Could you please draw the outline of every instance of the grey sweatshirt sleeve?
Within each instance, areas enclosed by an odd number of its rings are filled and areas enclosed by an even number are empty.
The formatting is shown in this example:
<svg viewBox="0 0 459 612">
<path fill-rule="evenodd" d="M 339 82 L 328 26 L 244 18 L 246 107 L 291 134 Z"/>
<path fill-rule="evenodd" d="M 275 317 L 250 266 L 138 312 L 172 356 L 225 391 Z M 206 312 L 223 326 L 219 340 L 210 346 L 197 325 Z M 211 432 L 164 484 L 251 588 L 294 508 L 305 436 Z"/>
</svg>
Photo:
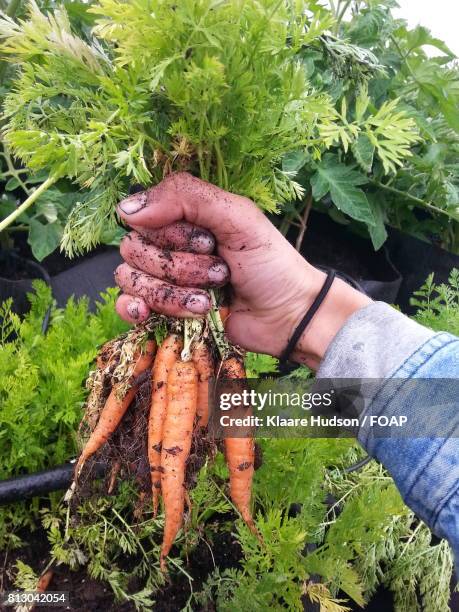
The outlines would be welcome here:
<svg viewBox="0 0 459 612">
<path fill-rule="evenodd" d="M 375 302 L 353 314 L 348 320 L 335 337 L 328 348 L 317 374 L 317 378 L 383 378 L 388 377 L 411 355 L 436 333 L 420 325 L 383 302 Z"/>
</svg>

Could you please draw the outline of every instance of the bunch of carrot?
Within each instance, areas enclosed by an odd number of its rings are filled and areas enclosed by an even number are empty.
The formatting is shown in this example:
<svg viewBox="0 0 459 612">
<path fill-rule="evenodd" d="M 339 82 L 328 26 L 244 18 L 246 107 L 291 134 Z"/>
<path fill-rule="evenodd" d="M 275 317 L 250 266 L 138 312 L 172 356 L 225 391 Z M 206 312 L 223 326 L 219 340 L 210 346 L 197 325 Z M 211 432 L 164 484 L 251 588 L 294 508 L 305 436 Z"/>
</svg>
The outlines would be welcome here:
<svg viewBox="0 0 459 612">
<path fill-rule="evenodd" d="M 147 374 L 151 377 L 151 396 L 148 420 L 148 461 L 150 470 L 153 512 L 156 517 L 162 495 L 165 520 L 160 559 L 161 570 L 166 570 L 166 558 L 183 522 L 185 503 L 188 497 L 185 484 L 186 466 L 192 442 L 193 434 L 204 435 L 209 421 L 209 381 L 218 371 L 223 378 L 246 378 L 242 359 L 235 355 L 225 358 L 216 369 L 214 358 L 206 340 L 202 339 L 194 343 L 188 361 L 182 358 L 183 343 L 180 334 L 172 331 L 158 347 L 154 340 L 144 340 L 142 349 L 139 344 L 132 352 L 126 379 L 114 383 L 79 457 L 75 472 L 75 484 L 86 461 L 101 449 L 117 428 L 138 391 L 139 379 Z M 255 452 L 253 438 L 225 438 L 225 454 L 230 476 L 230 495 L 235 506 L 251 530 L 258 535 L 251 513 L 250 504 Z"/>
</svg>

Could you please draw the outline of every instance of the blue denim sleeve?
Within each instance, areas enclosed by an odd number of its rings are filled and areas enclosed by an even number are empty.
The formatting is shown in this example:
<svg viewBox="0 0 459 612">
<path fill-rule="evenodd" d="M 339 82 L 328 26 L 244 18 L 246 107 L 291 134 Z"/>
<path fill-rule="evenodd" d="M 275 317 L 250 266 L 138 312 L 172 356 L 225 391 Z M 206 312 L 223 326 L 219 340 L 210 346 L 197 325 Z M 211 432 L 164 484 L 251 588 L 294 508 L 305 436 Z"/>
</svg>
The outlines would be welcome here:
<svg viewBox="0 0 459 612">
<path fill-rule="evenodd" d="M 457 393 L 458 384 L 448 385 L 447 379 L 459 379 L 459 339 L 446 333 L 441 333 L 428 340 L 404 361 L 391 377 L 402 382 L 411 379 L 430 379 L 429 397 L 433 397 L 432 406 L 436 428 L 445 437 L 419 437 L 415 434 L 398 437 L 377 437 L 367 421 L 359 430 L 359 440 L 369 454 L 379 460 L 391 474 L 405 502 L 432 530 L 435 534 L 448 540 L 454 552 L 456 565 L 459 565 L 459 397 L 451 395 Z M 425 422 L 426 401 L 416 397 L 416 386 L 412 384 L 410 392 L 395 394 L 390 399 L 381 392 L 366 409 L 366 414 L 392 416 L 406 416 L 411 423 Z"/>
<path fill-rule="evenodd" d="M 385 304 L 376 302 L 355 313 L 342 328 L 330 345 L 318 372 L 318 378 L 378 379 L 384 387 L 386 380 L 389 393 L 378 392 L 366 407 L 362 415 L 379 415 L 387 417 L 407 416 L 413 428 L 412 435 L 394 436 L 378 435 L 368 420 L 361 425 L 358 438 L 369 454 L 379 460 L 391 474 L 406 504 L 439 536 L 448 540 L 454 552 L 457 570 L 459 567 L 459 396 L 459 339 L 447 333 L 436 333 L 421 326 Z M 425 384 L 423 401 L 418 401 L 415 379 L 424 379 Z M 421 427 L 430 418 L 427 429 Z M 422 435 L 422 431 L 429 431 L 428 435 Z"/>
</svg>

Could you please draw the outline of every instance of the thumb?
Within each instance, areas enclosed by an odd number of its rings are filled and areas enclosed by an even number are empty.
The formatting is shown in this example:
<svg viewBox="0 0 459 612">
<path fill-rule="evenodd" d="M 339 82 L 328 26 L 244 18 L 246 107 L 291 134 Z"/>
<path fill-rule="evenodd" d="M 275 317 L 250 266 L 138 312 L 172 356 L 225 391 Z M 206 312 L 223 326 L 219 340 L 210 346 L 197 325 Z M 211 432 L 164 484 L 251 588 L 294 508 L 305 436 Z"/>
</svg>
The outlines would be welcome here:
<svg viewBox="0 0 459 612">
<path fill-rule="evenodd" d="M 165 226 L 178 221 L 184 220 L 207 229 L 213 233 L 219 242 L 227 242 L 231 235 L 241 235 L 249 233 L 253 236 L 254 229 L 262 222 L 266 223 L 266 219 L 261 211 L 247 198 L 229 193 L 213 185 L 186 173 L 174 173 L 155 186 L 146 191 L 133 194 L 118 204 L 118 214 L 130 226 L 149 228 L 153 229 Z"/>
</svg>

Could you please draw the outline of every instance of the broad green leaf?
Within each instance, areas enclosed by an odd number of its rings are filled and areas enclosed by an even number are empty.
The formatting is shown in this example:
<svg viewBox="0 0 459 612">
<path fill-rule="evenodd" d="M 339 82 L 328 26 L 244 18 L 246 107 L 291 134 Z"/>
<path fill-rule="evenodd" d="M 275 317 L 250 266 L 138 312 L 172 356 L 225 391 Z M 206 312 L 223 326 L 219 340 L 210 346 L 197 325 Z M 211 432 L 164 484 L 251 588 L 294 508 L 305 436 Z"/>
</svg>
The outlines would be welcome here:
<svg viewBox="0 0 459 612">
<path fill-rule="evenodd" d="M 407 33 L 406 42 L 409 51 L 411 51 L 426 45 L 433 46 L 452 58 L 455 58 L 455 53 L 451 51 L 447 45 L 440 39 L 433 37 L 429 29 L 420 25 Z"/>
<path fill-rule="evenodd" d="M 446 120 L 452 129 L 459 133 L 459 114 L 458 110 L 457 101 L 453 98 L 449 96 L 445 98 L 439 96 L 437 100 L 440 108 Z"/>
<path fill-rule="evenodd" d="M 356 160 L 362 169 L 367 173 L 371 172 L 372 167 L 374 158 L 375 147 L 369 138 L 367 134 L 361 133 L 356 141 L 352 144 L 352 151 Z"/>
<path fill-rule="evenodd" d="M 16 199 L 10 194 L 2 194 L 0 201 L 0 220 L 5 218 L 15 210 L 17 206 Z"/>
<path fill-rule="evenodd" d="M 375 251 L 379 250 L 387 239 L 387 233 L 385 225 L 383 202 L 381 194 L 367 194 L 367 198 L 372 209 L 375 220 L 375 225 L 369 225 L 368 229 Z"/>
<path fill-rule="evenodd" d="M 126 229 L 120 226 L 121 225 L 117 225 L 112 228 L 108 228 L 102 233 L 101 238 L 101 243 L 112 246 L 119 246 L 122 239 L 127 233 Z"/>
<path fill-rule="evenodd" d="M 20 184 L 17 178 L 13 176 L 6 183 L 4 187 L 5 191 L 13 191 L 18 188 Z"/>
<path fill-rule="evenodd" d="M 30 224 L 28 240 L 28 243 L 31 247 L 33 254 L 38 261 L 42 261 L 45 257 L 54 251 L 58 246 L 60 242 L 62 234 L 62 229 L 60 225 L 56 223 L 51 223 L 43 224 L 35 219 L 31 219 Z"/>
<path fill-rule="evenodd" d="M 282 160 L 282 170 L 285 172 L 292 172 L 296 173 L 304 166 L 307 161 L 309 157 L 304 150 L 300 150 L 293 151 L 284 156 Z"/>
<path fill-rule="evenodd" d="M 446 203 L 448 207 L 452 207 L 457 208 L 459 205 L 459 188 L 450 181 L 445 181 L 444 186 L 446 197 Z"/>
<path fill-rule="evenodd" d="M 323 158 L 311 180 L 313 196 L 315 200 L 320 200 L 329 192 L 335 206 L 340 210 L 354 219 L 370 225 L 375 225 L 376 221 L 366 196 L 360 186 L 368 182 L 367 178 L 362 174 L 354 169 L 342 163 L 332 154 L 327 154 Z"/>
</svg>

